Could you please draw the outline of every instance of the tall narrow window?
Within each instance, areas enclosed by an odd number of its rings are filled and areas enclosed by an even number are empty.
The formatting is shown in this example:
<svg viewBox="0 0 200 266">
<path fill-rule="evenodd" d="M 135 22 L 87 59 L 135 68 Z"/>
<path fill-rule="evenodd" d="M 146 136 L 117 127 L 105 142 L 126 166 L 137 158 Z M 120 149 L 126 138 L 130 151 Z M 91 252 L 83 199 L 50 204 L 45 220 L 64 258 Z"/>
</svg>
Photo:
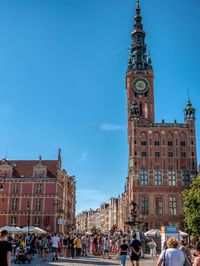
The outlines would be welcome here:
<svg viewBox="0 0 200 266">
<path fill-rule="evenodd" d="M 182 178 L 183 186 L 190 186 L 190 174 L 188 170 L 184 170 L 183 172 L 182 170 Z"/>
<path fill-rule="evenodd" d="M 141 198 L 142 206 L 142 215 L 148 215 L 149 213 L 149 198 L 147 197 L 143 197 Z"/>
<path fill-rule="evenodd" d="M 16 227 L 16 217 L 11 217 L 11 227 Z"/>
<path fill-rule="evenodd" d="M 154 178 L 155 184 L 154 182 L 155 186 L 162 186 L 162 174 L 161 170 L 154 170 Z"/>
<path fill-rule="evenodd" d="M 38 178 L 41 178 L 42 176 L 42 171 L 40 169 L 38 172 Z"/>
<path fill-rule="evenodd" d="M 35 219 L 34 223 L 35 227 L 39 227 L 40 225 L 40 218 L 39 217 L 35 217 Z"/>
<path fill-rule="evenodd" d="M 168 146 L 173 146 L 173 142 L 172 141 L 168 141 Z"/>
<path fill-rule="evenodd" d="M 13 193 L 18 193 L 18 184 L 14 184 L 13 187 Z"/>
<path fill-rule="evenodd" d="M 140 181 L 141 186 L 148 186 L 148 171 L 146 170 L 141 170 L 141 174 Z"/>
<path fill-rule="evenodd" d="M 181 146 L 185 146 L 185 141 L 181 141 Z"/>
<path fill-rule="evenodd" d="M 36 210 L 40 210 L 41 204 L 41 199 L 36 199 L 36 203 L 35 208 Z"/>
<path fill-rule="evenodd" d="M 12 210 L 16 210 L 17 208 L 17 198 L 13 198 L 12 201 Z"/>
<path fill-rule="evenodd" d="M 140 103 L 140 116 L 144 115 L 143 114 L 142 109 L 142 103 Z"/>
<path fill-rule="evenodd" d="M 170 215 L 177 215 L 177 198 L 175 197 L 170 197 L 169 200 L 170 211 Z"/>
<path fill-rule="evenodd" d="M 145 118 L 148 118 L 148 105 L 149 104 L 145 103 L 145 111 L 144 109 L 145 113 Z"/>
<path fill-rule="evenodd" d="M 41 184 L 37 184 L 37 185 L 36 189 L 37 193 L 41 193 Z"/>
<path fill-rule="evenodd" d="M 176 186 L 176 172 L 173 170 L 169 170 L 168 173 L 168 185 L 171 186 Z"/>
<path fill-rule="evenodd" d="M 163 199 L 161 198 L 156 198 L 156 207 L 155 205 L 156 209 L 155 207 L 156 215 L 163 215 Z"/>
</svg>

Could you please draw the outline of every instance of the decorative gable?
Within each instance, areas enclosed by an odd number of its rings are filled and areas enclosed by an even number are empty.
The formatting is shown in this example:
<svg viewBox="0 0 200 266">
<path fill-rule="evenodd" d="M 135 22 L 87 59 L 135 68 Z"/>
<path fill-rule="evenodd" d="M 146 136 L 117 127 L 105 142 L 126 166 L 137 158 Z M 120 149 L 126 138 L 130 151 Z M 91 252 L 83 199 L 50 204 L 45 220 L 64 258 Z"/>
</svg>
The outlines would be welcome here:
<svg viewBox="0 0 200 266">
<path fill-rule="evenodd" d="M 4 158 L 2 161 L 2 165 L 0 165 L 0 177 L 7 178 L 11 178 L 13 173 L 13 167 L 11 165 L 10 166 Z"/>
<path fill-rule="evenodd" d="M 34 165 L 33 172 L 33 177 L 36 178 L 45 178 L 47 175 L 47 167 L 43 165 L 42 164 L 42 160 L 40 155 L 40 157 L 39 164 L 35 166 Z"/>
</svg>

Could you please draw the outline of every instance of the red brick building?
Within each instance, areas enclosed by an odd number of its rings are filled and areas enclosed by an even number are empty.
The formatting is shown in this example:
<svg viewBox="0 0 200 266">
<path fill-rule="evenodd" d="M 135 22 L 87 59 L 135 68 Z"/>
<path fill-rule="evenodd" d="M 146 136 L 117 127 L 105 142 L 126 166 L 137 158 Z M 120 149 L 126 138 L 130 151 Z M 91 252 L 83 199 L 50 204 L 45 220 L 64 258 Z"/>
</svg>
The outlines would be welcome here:
<svg viewBox="0 0 200 266">
<path fill-rule="evenodd" d="M 134 29 L 132 33 L 132 41 L 126 76 L 128 123 L 129 166 L 127 181 L 126 200 L 129 207 L 132 200 L 139 205 L 141 218 L 146 222 L 146 228 L 158 228 L 162 225 L 176 225 L 183 229 L 184 221 L 182 191 L 188 188 L 192 178 L 196 177 L 197 171 L 196 141 L 195 128 L 195 110 L 192 106 L 189 99 L 184 112 L 185 119 L 185 123 L 165 123 L 164 120 L 160 123 L 155 123 L 154 114 L 154 72 L 151 63 L 151 58 L 146 55 L 145 33 L 143 29 L 142 20 L 140 13 L 139 1 L 137 1 Z M 130 213 L 130 208 L 128 208 L 127 217 Z"/>
<path fill-rule="evenodd" d="M 41 155 L 39 160 L 16 161 L 12 161 L 4 159 L 0 162 L 0 227 L 7 225 L 10 226 L 17 226 L 22 227 L 30 225 L 31 226 L 38 226 L 50 232 L 62 232 L 71 231 L 73 226 L 75 226 L 76 185 L 75 176 L 68 176 L 66 171 L 61 168 L 61 162 L 60 149 L 58 159 L 59 160 L 42 160 Z M 58 219 L 62 219 L 64 224 L 58 224 Z"/>
</svg>

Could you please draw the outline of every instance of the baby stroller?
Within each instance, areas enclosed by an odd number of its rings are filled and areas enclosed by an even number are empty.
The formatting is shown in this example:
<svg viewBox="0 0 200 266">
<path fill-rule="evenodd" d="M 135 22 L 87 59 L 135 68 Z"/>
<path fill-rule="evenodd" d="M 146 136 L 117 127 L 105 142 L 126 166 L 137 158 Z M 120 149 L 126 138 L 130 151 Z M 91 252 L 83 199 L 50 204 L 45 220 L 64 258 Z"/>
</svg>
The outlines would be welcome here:
<svg viewBox="0 0 200 266">
<path fill-rule="evenodd" d="M 19 253 L 16 258 L 15 261 L 15 265 L 16 263 L 20 264 L 22 262 L 23 263 L 27 263 L 25 262 L 31 263 L 30 250 L 29 248 L 25 253 Z"/>
</svg>

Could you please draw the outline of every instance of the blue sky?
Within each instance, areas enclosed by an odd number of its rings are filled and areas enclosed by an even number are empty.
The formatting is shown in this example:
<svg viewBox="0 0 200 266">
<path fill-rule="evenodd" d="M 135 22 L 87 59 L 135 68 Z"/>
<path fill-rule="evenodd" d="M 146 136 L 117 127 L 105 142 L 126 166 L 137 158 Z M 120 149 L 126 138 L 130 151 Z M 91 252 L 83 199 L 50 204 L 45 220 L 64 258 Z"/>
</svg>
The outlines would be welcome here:
<svg viewBox="0 0 200 266">
<path fill-rule="evenodd" d="M 37 159 L 41 153 L 43 159 L 57 159 L 58 148 L 62 148 L 62 162 L 68 173 L 76 175 L 77 183 L 77 211 L 91 207 L 95 208 L 112 196 L 116 196 L 123 191 L 128 166 L 127 121 L 125 78 L 128 56 L 128 48 L 131 42 L 131 32 L 133 28 L 136 0 L 10 0 L 4 1 L 0 0 L 0 127 L 1 131 L 0 152 L 1 159 L 7 155 L 9 159 Z M 175 118 L 179 122 L 183 122 L 183 110 L 187 102 L 187 88 L 189 88 L 191 101 L 196 109 L 197 141 L 198 146 L 199 133 L 200 129 L 199 120 L 200 77 L 199 72 L 200 53 L 199 16 L 200 4 L 199 0 L 180 0 L 174 1 L 142 0 L 141 5 L 144 28 L 147 34 L 146 41 L 151 51 L 152 61 L 155 73 L 155 113 L 157 122 L 165 118 L 166 122 L 173 122 Z"/>
</svg>

